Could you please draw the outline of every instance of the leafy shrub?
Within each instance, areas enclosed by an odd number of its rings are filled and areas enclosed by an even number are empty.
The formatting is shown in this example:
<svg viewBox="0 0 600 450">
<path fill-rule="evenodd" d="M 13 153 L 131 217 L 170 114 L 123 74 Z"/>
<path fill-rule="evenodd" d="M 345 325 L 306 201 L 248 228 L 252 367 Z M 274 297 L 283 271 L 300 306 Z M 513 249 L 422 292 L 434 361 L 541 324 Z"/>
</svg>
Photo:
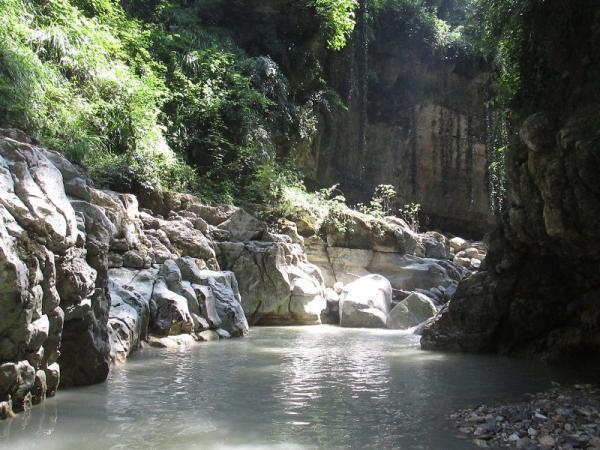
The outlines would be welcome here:
<svg viewBox="0 0 600 450">
<path fill-rule="evenodd" d="M 340 50 L 346 45 L 346 41 L 353 30 L 355 26 L 355 11 L 358 5 L 358 0 L 311 0 L 311 1 L 317 12 L 322 18 L 328 39 L 328 47 L 333 50 Z"/>
<path fill-rule="evenodd" d="M 146 159 L 156 171 L 142 170 L 137 175 L 144 178 L 143 183 L 163 188 L 174 186 L 168 174 L 178 170 L 180 164 L 166 143 L 163 128 L 157 120 L 166 90 L 155 62 L 151 61 L 147 47 L 148 35 L 137 21 L 127 18 L 117 2 L 107 0 L 85 1 L 49 0 L 42 2 L 7 0 L 0 5 L 0 121 L 3 125 L 21 128 L 49 146 L 62 151 L 73 160 L 86 166 L 95 174 L 105 176 L 110 172 L 98 168 L 112 160 Z"/>
<path fill-rule="evenodd" d="M 419 232 L 420 228 L 420 219 L 421 205 L 416 203 L 410 203 L 403 206 L 400 210 L 400 215 L 414 232 Z"/>
</svg>

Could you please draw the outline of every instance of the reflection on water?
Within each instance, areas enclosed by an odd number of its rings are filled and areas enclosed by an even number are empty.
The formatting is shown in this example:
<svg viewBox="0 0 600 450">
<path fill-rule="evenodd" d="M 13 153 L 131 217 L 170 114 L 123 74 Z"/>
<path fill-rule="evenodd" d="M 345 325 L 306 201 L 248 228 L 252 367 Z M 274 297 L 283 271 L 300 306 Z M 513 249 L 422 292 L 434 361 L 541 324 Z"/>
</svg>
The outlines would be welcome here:
<svg viewBox="0 0 600 450">
<path fill-rule="evenodd" d="M 519 396 L 526 392 L 546 388 L 551 380 L 567 380 L 570 376 L 537 363 L 489 357 L 431 353 L 419 351 L 417 337 L 398 332 L 378 330 L 351 330 L 328 326 L 254 328 L 250 338 L 199 345 L 190 351 L 148 349 L 136 355 L 124 366 L 113 371 L 107 383 L 92 387 L 65 391 L 29 412 L 0 424 L 0 447 L 13 449 L 40 448 L 48 449 L 215 448 L 350 448 L 465 449 L 471 445 L 457 437 L 446 417 L 453 410 L 478 403 Z"/>
</svg>

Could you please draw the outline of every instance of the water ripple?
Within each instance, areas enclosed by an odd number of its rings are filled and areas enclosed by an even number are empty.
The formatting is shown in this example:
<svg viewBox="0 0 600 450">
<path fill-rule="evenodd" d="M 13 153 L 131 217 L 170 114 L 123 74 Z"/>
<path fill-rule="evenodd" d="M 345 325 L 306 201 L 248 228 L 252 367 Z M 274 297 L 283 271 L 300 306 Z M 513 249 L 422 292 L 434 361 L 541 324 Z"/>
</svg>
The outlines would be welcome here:
<svg viewBox="0 0 600 450">
<path fill-rule="evenodd" d="M 534 363 L 479 356 L 451 355 L 419 351 L 417 337 L 387 330 L 347 330 L 329 326 L 252 329 L 251 338 L 198 346 L 186 351 L 149 349 L 137 354 L 125 365 L 113 371 L 107 384 L 65 391 L 32 411 L 0 424 L 0 446 L 15 449 L 39 448 L 50 449 L 152 449 L 157 448 L 206 449 L 357 448 L 466 449 L 469 444 L 456 438 L 450 425 L 445 418 L 450 411 L 467 405 L 518 394 L 543 387 L 551 378 L 560 379 L 562 375 Z"/>
</svg>

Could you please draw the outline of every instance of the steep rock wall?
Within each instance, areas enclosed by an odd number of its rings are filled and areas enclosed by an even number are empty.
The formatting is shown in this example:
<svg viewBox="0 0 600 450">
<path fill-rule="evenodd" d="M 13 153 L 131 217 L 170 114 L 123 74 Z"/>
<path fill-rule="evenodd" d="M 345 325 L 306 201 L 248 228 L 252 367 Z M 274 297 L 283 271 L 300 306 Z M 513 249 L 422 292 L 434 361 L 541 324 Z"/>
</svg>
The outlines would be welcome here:
<svg viewBox="0 0 600 450">
<path fill-rule="evenodd" d="M 600 198 L 598 149 L 600 145 L 600 53 L 599 49 L 600 15 L 594 1 L 571 3 L 553 1 L 531 5 L 523 17 L 528 34 L 522 45 L 523 57 L 522 91 L 514 106 L 518 134 L 507 155 L 508 197 L 509 209 L 504 226 L 493 235 L 484 270 L 461 283 L 455 296 L 432 326 L 424 331 L 422 343 L 423 348 L 468 351 L 534 352 L 551 358 L 579 356 L 588 358 L 600 351 Z"/>
<path fill-rule="evenodd" d="M 241 2 L 233 9 L 222 2 L 202 7 L 199 13 L 203 21 L 230 30 L 238 45 L 252 55 L 268 55 L 278 64 L 289 82 L 289 93 L 297 104 L 313 109 L 318 115 L 317 134 L 311 142 L 293 143 L 285 139 L 276 139 L 279 153 L 298 158 L 309 187 L 318 188 L 340 183 L 344 193 L 351 202 L 367 202 L 378 184 L 393 184 L 399 193 L 401 205 L 412 202 L 419 203 L 432 226 L 463 235 L 480 236 L 491 228 L 493 220 L 490 210 L 487 171 L 488 163 L 485 70 L 478 61 L 464 59 L 456 49 L 434 49 L 423 35 L 409 30 L 412 21 L 419 22 L 410 12 L 369 12 L 364 10 L 364 2 L 360 2 L 355 30 L 345 49 L 339 52 L 326 50 L 324 30 L 315 19 L 308 2 L 252 1 Z"/>
<path fill-rule="evenodd" d="M 348 110 L 323 110 L 319 134 L 313 146 L 303 159 L 303 166 L 311 183 L 320 186 L 340 183 L 345 194 L 353 202 L 367 202 L 377 184 L 390 184 L 396 186 L 402 204 L 413 202 L 421 204 L 424 214 L 429 217 L 430 225 L 458 233 L 479 235 L 490 229 L 493 220 L 490 208 L 487 173 L 488 161 L 486 127 L 487 115 L 485 104 L 484 68 L 477 61 L 467 60 L 458 55 L 431 49 L 423 42 L 411 37 L 391 18 L 382 17 L 375 20 L 368 44 L 367 64 L 363 62 L 366 43 L 359 41 L 362 34 L 360 22 L 350 46 L 338 55 L 331 55 L 325 67 L 330 84 L 338 91 Z"/>
</svg>

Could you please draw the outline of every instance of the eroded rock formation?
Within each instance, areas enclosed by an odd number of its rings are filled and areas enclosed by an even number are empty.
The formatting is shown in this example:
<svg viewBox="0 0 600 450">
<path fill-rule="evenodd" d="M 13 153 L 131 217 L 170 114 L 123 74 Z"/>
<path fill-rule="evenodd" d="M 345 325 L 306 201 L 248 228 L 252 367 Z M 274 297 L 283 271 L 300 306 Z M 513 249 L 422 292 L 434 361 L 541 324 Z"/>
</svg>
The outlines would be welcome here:
<svg viewBox="0 0 600 450">
<path fill-rule="evenodd" d="M 0 130 L 0 248 L 0 410 L 2 418 L 54 394 L 59 385 L 85 385 L 103 381 L 108 375 L 111 363 L 122 361 L 146 339 L 153 345 L 167 346 L 246 335 L 249 330 L 245 312 L 255 321 L 267 318 L 278 323 L 319 323 L 325 306 L 324 285 L 319 269 L 307 262 L 301 246 L 290 237 L 269 232 L 264 224 L 241 209 L 227 206 L 208 207 L 193 196 L 149 191 L 141 199 L 148 208 L 140 208 L 136 196 L 96 188 L 82 171 L 57 153 L 37 146 L 18 130 Z M 221 271 L 220 262 L 234 271 Z"/>
</svg>

